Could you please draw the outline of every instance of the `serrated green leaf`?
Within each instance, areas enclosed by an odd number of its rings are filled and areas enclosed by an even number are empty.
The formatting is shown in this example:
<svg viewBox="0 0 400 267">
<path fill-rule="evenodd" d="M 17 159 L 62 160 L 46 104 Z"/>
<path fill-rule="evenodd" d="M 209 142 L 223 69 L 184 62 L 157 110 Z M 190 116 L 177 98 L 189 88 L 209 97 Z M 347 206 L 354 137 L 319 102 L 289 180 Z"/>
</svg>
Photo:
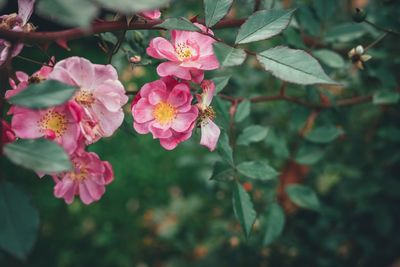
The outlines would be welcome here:
<svg viewBox="0 0 400 267">
<path fill-rule="evenodd" d="M 211 27 L 213 26 L 219 21 L 226 16 L 226 15 L 229 11 L 232 5 L 233 1 L 234 0 L 204 0 L 205 19 L 206 25 L 207 27 Z"/>
<path fill-rule="evenodd" d="M 296 153 L 295 157 L 295 161 L 301 164 L 307 165 L 311 165 L 316 163 L 320 160 L 321 160 L 325 153 L 325 151 L 321 148 L 317 146 L 313 145 L 302 144 Z"/>
<path fill-rule="evenodd" d="M 237 109 L 235 115 L 235 122 L 240 122 L 247 118 L 250 114 L 251 108 L 251 102 L 248 100 L 246 99 L 244 100 L 238 104 Z"/>
<path fill-rule="evenodd" d="M 214 164 L 212 176 L 211 175 L 210 180 L 223 181 L 230 181 L 234 179 L 235 172 L 233 168 L 230 166 L 224 163 L 220 162 L 217 162 Z"/>
<path fill-rule="evenodd" d="M 257 142 L 264 140 L 267 136 L 269 131 L 269 127 L 264 127 L 257 125 L 251 125 L 253 126 L 246 127 L 243 131 L 239 136 L 237 140 L 237 144 L 240 145 L 249 145 L 250 143 Z"/>
<path fill-rule="evenodd" d="M 297 185 L 290 185 L 286 186 L 285 190 L 289 197 L 294 203 L 300 207 L 313 210 L 318 210 L 320 206 L 320 204 L 317 196 L 313 190 L 307 186 L 301 185 L 295 184 Z"/>
<path fill-rule="evenodd" d="M 320 60 L 326 65 L 330 67 L 339 69 L 344 67 L 345 66 L 345 62 L 341 56 L 337 53 L 330 50 L 325 49 L 321 49 L 314 52 L 313 53 L 314 56 Z"/>
<path fill-rule="evenodd" d="M 92 21 L 97 15 L 99 13 L 99 9 L 97 5 L 91 1 L 85 0 L 41 0 L 36 5 L 36 10 L 39 15 L 50 19 L 51 20 L 67 26 L 73 26 L 88 27 Z"/>
<path fill-rule="evenodd" d="M 324 144 L 329 143 L 333 141 L 341 135 L 343 134 L 343 131 L 339 128 L 332 125 L 326 125 L 328 126 L 323 126 L 315 128 L 305 136 L 305 139 L 312 142 Z"/>
<path fill-rule="evenodd" d="M 295 10 L 293 9 L 288 11 L 284 10 L 265 10 L 259 11 L 250 16 L 242 26 L 240 27 L 235 43 L 238 44 L 248 43 L 256 41 L 263 40 L 267 39 L 279 34 L 289 25 L 290 21 Z"/>
<path fill-rule="evenodd" d="M 287 47 L 281 46 L 266 50 L 257 55 L 258 60 L 264 68 L 275 76 L 285 81 L 303 85 L 320 84 L 336 84 L 324 71 L 317 60 L 303 50 L 299 50 L 291 49 Z"/>
<path fill-rule="evenodd" d="M 133 0 L 135 1 L 129 0 L 97 0 L 93 1 L 96 2 L 100 4 L 104 8 L 120 12 L 124 14 L 131 14 L 143 11 L 153 10 L 161 7 L 165 7 L 170 1 L 171 0 Z"/>
<path fill-rule="evenodd" d="M 37 210 L 32 205 L 28 197 L 15 186 L 13 184 L 6 182 L 0 182 L 0 247 L 9 253 L 21 260 L 25 260 L 32 249 L 37 237 L 37 234 L 39 226 L 39 215 Z"/>
<path fill-rule="evenodd" d="M 12 97 L 8 100 L 11 104 L 36 109 L 46 108 L 56 106 L 64 103 L 71 99 L 78 87 L 76 87 L 62 83 L 58 81 L 52 80 L 46 80 L 39 83 L 34 83 L 28 86 L 26 89 Z"/>
<path fill-rule="evenodd" d="M 192 31 L 199 32 L 202 30 L 199 28 L 187 19 L 182 17 L 180 18 L 171 18 L 167 19 L 163 22 L 154 26 L 154 27 L 161 28 L 169 30 L 177 30 Z"/>
<path fill-rule="evenodd" d="M 28 139 L 21 139 L 4 146 L 4 154 L 14 163 L 37 172 L 48 173 L 56 173 L 70 170 L 72 166 L 68 156 L 62 147 L 54 142 L 48 140 L 42 139 L 26 140 Z"/>
<path fill-rule="evenodd" d="M 283 210 L 278 203 L 272 203 L 268 208 L 266 212 L 265 219 L 266 228 L 263 242 L 264 246 L 266 246 L 270 244 L 278 238 L 281 234 L 284 228 L 285 222 L 285 215 Z"/>
<path fill-rule="evenodd" d="M 222 159 L 226 162 L 231 166 L 233 167 L 234 165 L 233 156 L 233 152 L 231 147 L 229 143 L 229 138 L 226 132 L 224 131 L 222 131 L 219 138 L 217 148 L 217 150 Z"/>
<path fill-rule="evenodd" d="M 252 161 L 248 162 L 243 162 L 237 165 L 237 170 L 242 174 L 247 177 L 260 180 L 271 180 L 275 179 L 278 175 L 279 173 L 273 168 L 266 163 L 262 161 Z"/>
<path fill-rule="evenodd" d="M 227 85 L 228 84 L 231 77 L 232 76 L 222 76 L 220 77 L 216 77 L 212 78 L 213 83 L 214 81 L 215 86 L 215 90 L 216 94 L 222 91 Z"/>
<path fill-rule="evenodd" d="M 250 235 L 251 230 L 256 218 L 256 212 L 254 209 L 253 204 L 248 193 L 244 189 L 238 182 L 235 182 L 233 192 L 233 206 L 236 217 L 239 221 L 245 234 L 246 238 Z"/>
<path fill-rule="evenodd" d="M 377 91 L 373 96 L 373 104 L 377 105 L 386 104 L 394 104 L 398 103 L 400 99 L 400 95 L 398 92 L 384 91 Z"/>
<path fill-rule="evenodd" d="M 241 65 L 245 60 L 247 55 L 246 52 L 242 49 L 238 48 L 234 48 L 225 44 L 221 42 L 217 42 L 213 44 L 214 52 L 221 66 L 227 67 Z"/>
</svg>

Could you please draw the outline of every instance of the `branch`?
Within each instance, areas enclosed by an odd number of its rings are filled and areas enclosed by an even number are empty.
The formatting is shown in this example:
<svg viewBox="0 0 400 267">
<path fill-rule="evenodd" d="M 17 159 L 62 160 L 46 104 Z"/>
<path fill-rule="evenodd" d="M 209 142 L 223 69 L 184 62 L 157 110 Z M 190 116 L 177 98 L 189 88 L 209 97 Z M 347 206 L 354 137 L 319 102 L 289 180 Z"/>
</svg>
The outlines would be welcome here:
<svg viewBox="0 0 400 267">
<path fill-rule="evenodd" d="M 66 41 L 81 38 L 83 37 L 106 32 L 110 32 L 122 30 L 138 30 L 142 29 L 153 30 L 162 30 L 162 28 L 154 27 L 154 26 L 163 22 L 163 20 L 151 20 L 153 21 L 136 22 L 132 22 L 128 25 L 125 21 L 108 21 L 94 22 L 90 30 L 83 30 L 80 28 L 73 28 L 61 31 L 47 32 L 19 32 L 2 29 L 0 29 L 0 38 L 15 42 L 24 43 L 38 43 L 40 44 L 53 42 L 57 40 L 62 40 Z M 238 27 L 244 23 L 245 19 L 225 19 L 216 24 L 212 29 L 231 28 Z M 203 20 L 198 22 L 203 23 Z"/>
</svg>

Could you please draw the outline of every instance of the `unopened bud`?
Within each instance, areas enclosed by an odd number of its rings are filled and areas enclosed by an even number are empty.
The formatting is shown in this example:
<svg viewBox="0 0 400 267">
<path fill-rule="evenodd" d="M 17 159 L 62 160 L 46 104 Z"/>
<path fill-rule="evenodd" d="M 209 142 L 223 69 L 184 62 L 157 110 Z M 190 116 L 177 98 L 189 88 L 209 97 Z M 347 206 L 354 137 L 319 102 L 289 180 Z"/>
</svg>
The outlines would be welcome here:
<svg viewBox="0 0 400 267">
<path fill-rule="evenodd" d="M 359 8 L 356 8 L 355 11 L 352 16 L 354 21 L 358 23 L 360 23 L 364 21 L 366 19 L 367 13 L 363 10 Z"/>
<path fill-rule="evenodd" d="M 141 56 L 137 55 L 130 57 L 130 62 L 136 64 L 141 62 Z"/>
</svg>

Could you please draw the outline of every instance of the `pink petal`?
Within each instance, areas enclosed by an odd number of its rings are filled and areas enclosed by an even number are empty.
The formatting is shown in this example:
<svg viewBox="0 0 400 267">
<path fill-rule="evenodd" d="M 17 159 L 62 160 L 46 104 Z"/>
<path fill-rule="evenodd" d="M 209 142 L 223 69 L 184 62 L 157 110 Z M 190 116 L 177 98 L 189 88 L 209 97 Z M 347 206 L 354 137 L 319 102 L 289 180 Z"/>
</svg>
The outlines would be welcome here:
<svg viewBox="0 0 400 267">
<path fill-rule="evenodd" d="M 156 37 L 150 41 L 150 45 L 148 49 L 147 48 L 147 53 L 151 56 L 155 58 L 161 59 L 165 58 L 171 61 L 178 61 L 175 50 L 173 46 L 169 41 L 164 38 L 160 37 Z"/>
<path fill-rule="evenodd" d="M 167 95 L 165 91 L 163 91 L 155 89 L 148 95 L 148 100 L 150 104 L 154 106 L 160 103 L 160 102 L 164 102 L 167 98 Z"/>
<path fill-rule="evenodd" d="M 213 151 L 216 147 L 219 137 L 220 133 L 220 129 L 219 128 L 214 122 L 207 118 L 206 120 L 201 123 L 201 139 L 200 144 L 207 147 L 211 151 Z"/>
<path fill-rule="evenodd" d="M 178 84 L 173 88 L 171 93 L 169 94 L 167 102 L 173 106 L 175 107 L 179 107 L 186 104 L 191 101 L 192 98 L 190 92 L 190 88 L 185 84 Z"/>
<path fill-rule="evenodd" d="M 80 183 L 79 186 L 79 194 L 80 198 L 84 204 L 88 205 L 92 203 L 94 200 L 86 186 L 85 183 Z"/>
<path fill-rule="evenodd" d="M 104 176 L 105 184 L 108 184 L 112 182 L 114 178 L 114 174 L 112 166 L 109 162 L 105 161 L 103 161 L 103 164 L 105 169 Z"/>
<path fill-rule="evenodd" d="M 132 111 L 133 116 L 135 121 L 139 123 L 144 123 L 154 119 L 154 114 L 153 116 L 154 110 L 154 106 L 150 104 L 147 100 L 143 98 L 139 100 L 136 105 L 133 106 Z"/>
<path fill-rule="evenodd" d="M 174 120 L 173 121 L 171 126 L 173 130 L 174 130 L 178 132 L 184 132 L 188 130 L 188 129 L 197 118 L 198 114 L 198 109 L 195 107 L 193 107 L 190 113 L 184 113 L 178 114 Z"/>
<path fill-rule="evenodd" d="M 101 198 L 105 191 L 105 186 L 96 183 L 92 180 L 88 178 L 84 182 L 84 184 L 87 189 L 89 193 L 92 198 L 93 199 L 97 201 L 98 200 Z"/>
<path fill-rule="evenodd" d="M 33 8 L 35 1 L 36 0 L 18 0 L 18 12 L 19 18 L 20 16 L 23 21 L 24 26 L 25 25 L 31 16 L 33 12 Z"/>
<path fill-rule="evenodd" d="M 170 129 L 169 130 L 170 126 L 169 125 L 167 126 L 158 124 L 157 122 L 152 122 L 154 123 L 150 124 L 149 129 L 152 134 L 154 139 L 161 138 L 168 138 L 172 136 L 172 133 Z"/>
<path fill-rule="evenodd" d="M 157 72 L 161 77 L 170 76 L 175 76 L 182 79 L 187 80 L 191 80 L 191 78 L 190 69 L 186 68 L 180 66 L 179 63 L 171 62 L 162 62 L 157 68 Z"/>
<path fill-rule="evenodd" d="M 133 125 L 134 129 L 140 134 L 145 134 L 149 133 L 149 124 L 152 122 L 140 123 L 134 122 Z"/>
<path fill-rule="evenodd" d="M 41 119 L 41 115 L 39 111 L 32 111 L 28 109 L 24 109 L 20 108 L 21 112 L 17 114 L 16 114 L 12 117 L 11 126 L 17 137 L 24 138 L 33 139 L 38 138 L 43 136 L 43 134 L 40 130 L 38 123 Z"/>
</svg>

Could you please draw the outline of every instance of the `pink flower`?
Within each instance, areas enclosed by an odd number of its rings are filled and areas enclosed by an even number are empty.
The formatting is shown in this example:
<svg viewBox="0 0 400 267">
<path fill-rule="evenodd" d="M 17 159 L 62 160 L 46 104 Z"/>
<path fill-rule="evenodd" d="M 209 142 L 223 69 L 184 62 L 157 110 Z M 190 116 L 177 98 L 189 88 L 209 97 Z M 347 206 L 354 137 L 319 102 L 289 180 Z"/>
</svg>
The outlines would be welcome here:
<svg viewBox="0 0 400 267">
<path fill-rule="evenodd" d="M 161 37 L 157 37 L 151 40 L 148 48 L 147 49 L 147 54 L 158 59 L 165 59 L 170 60 L 160 64 L 157 69 L 158 75 L 162 77 L 169 76 L 174 76 L 186 80 L 193 80 L 199 84 L 204 77 L 204 70 L 211 70 L 216 69 L 220 66 L 216 57 L 215 57 L 212 44 L 216 41 L 211 37 L 198 32 L 172 30 L 171 35 L 172 39 L 171 42 Z M 207 32 L 207 30 L 202 24 L 195 23 L 203 32 Z M 208 30 L 208 34 L 213 34 L 212 31 Z"/>
<path fill-rule="evenodd" d="M 154 9 L 156 10 L 146 11 L 142 12 L 138 14 L 138 15 L 147 19 L 152 20 L 159 19 L 161 17 L 161 13 L 159 9 Z"/>
<path fill-rule="evenodd" d="M 122 108 L 127 102 L 128 98 L 125 94 L 124 88 L 119 80 L 115 68 L 110 65 L 103 65 L 93 64 L 89 61 L 83 58 L 77 57 L 71 57 L 57 63 L 48 78 L 57 80 L 80 88 L 75 96 L 74 100 L 81 106 L 85 114 L 82 119 L 80 125 L 87 143 L 92 143 L 103 137 L 110 137 L 122 123 L 124 118 L 124 114 Z"/>
<path fill-rule="evenodd" d="M 203 91 L 201 95 L 197 95 L 198 103 L 197 105 L 199 109 L 200 113 L 199 117 L 199 121 L 201 129 L 201 139 L 200 144 L 206 146 L 211 152 L 215 149 L 219 138 L 220 132 L 219 128 L 213 121 L 215 117 L 215 113 L 210 105 L 213 97 L 215 93 L 215 87 L 214 83 L 210 80 L 204 80 L 201 84 Z"/>
<path fill-rule="evenodd" d="M 19 7 L 18 14 L 12 14 L 0 16 L 0 28 L 8 30 L 30 32 L 35 28 L 33 26 L 27 23 L 32 14 L 35 0 L 18 0 L 18 5 Z M 3 39 L 0 39 L 0 65 L 2 65 L 7 59 L 9 51 L 11 48 L 11 43 Z M 21 52 L 23 48 L 23 44 L 17 44 L 13 49 L 11 57 L 15 57 Z"/>
<path fill-rule="evenodd" d="M 1 120 L 2 125 L 1 138 L 2 144 L 10 143 L 15 141 L 16 137 L 10 126 L 5 120 Z"/>
<path fill-rule="evenodd" d="M 44 137 L 45 138 L 53 140 L 61 145 L 71 155 L 77 148 L 81 134 L 79 125 L 82 115 L 82 109 L 74 102 L 71 101 L 63 105 L 51 108 L 40 110 L 34 110 L 17 106 L 13 106 L 10 113 L 13 114 L 11 122 L 11 126 L 16 136 L 20 138 L 33 139 Z"/>
<path fill-rule="evenodd" d="M 109 162 L 100 160 L 97 154 L 91 152 L 87 152 L 82 150 L 72 155 L 71 160 L 73 164 L 73 171 L 60 173 L 52 176 L 56 184 L 54 188 L 54 195 L 58 198 L 64 198 L 65 202 L 69 204 L 73 202 L 75 195 L 79 195 L 79 196 L 83 203 L 87 205 L 99 200 L 105 192 L 105 186 L 112 182 L 114 177 L 112 166 Z"/>
<path fill-rule="evenodd" d="M 170 77 L 167 77 L 144 85 L 135 99 L 132 105 L 132 112 L 134 119 L 134 128 L 138 133 L 143 134 L 151 133 L 154 139 L 159 139 L 161 146 L 168 150 L 172 150 L 180 143 L 190 138 L 198 115 L 198 109 L 190 104 L 193 98 L 191 94 L 188 84 L 184 82 L 179 82 Z"/>
</svg>

